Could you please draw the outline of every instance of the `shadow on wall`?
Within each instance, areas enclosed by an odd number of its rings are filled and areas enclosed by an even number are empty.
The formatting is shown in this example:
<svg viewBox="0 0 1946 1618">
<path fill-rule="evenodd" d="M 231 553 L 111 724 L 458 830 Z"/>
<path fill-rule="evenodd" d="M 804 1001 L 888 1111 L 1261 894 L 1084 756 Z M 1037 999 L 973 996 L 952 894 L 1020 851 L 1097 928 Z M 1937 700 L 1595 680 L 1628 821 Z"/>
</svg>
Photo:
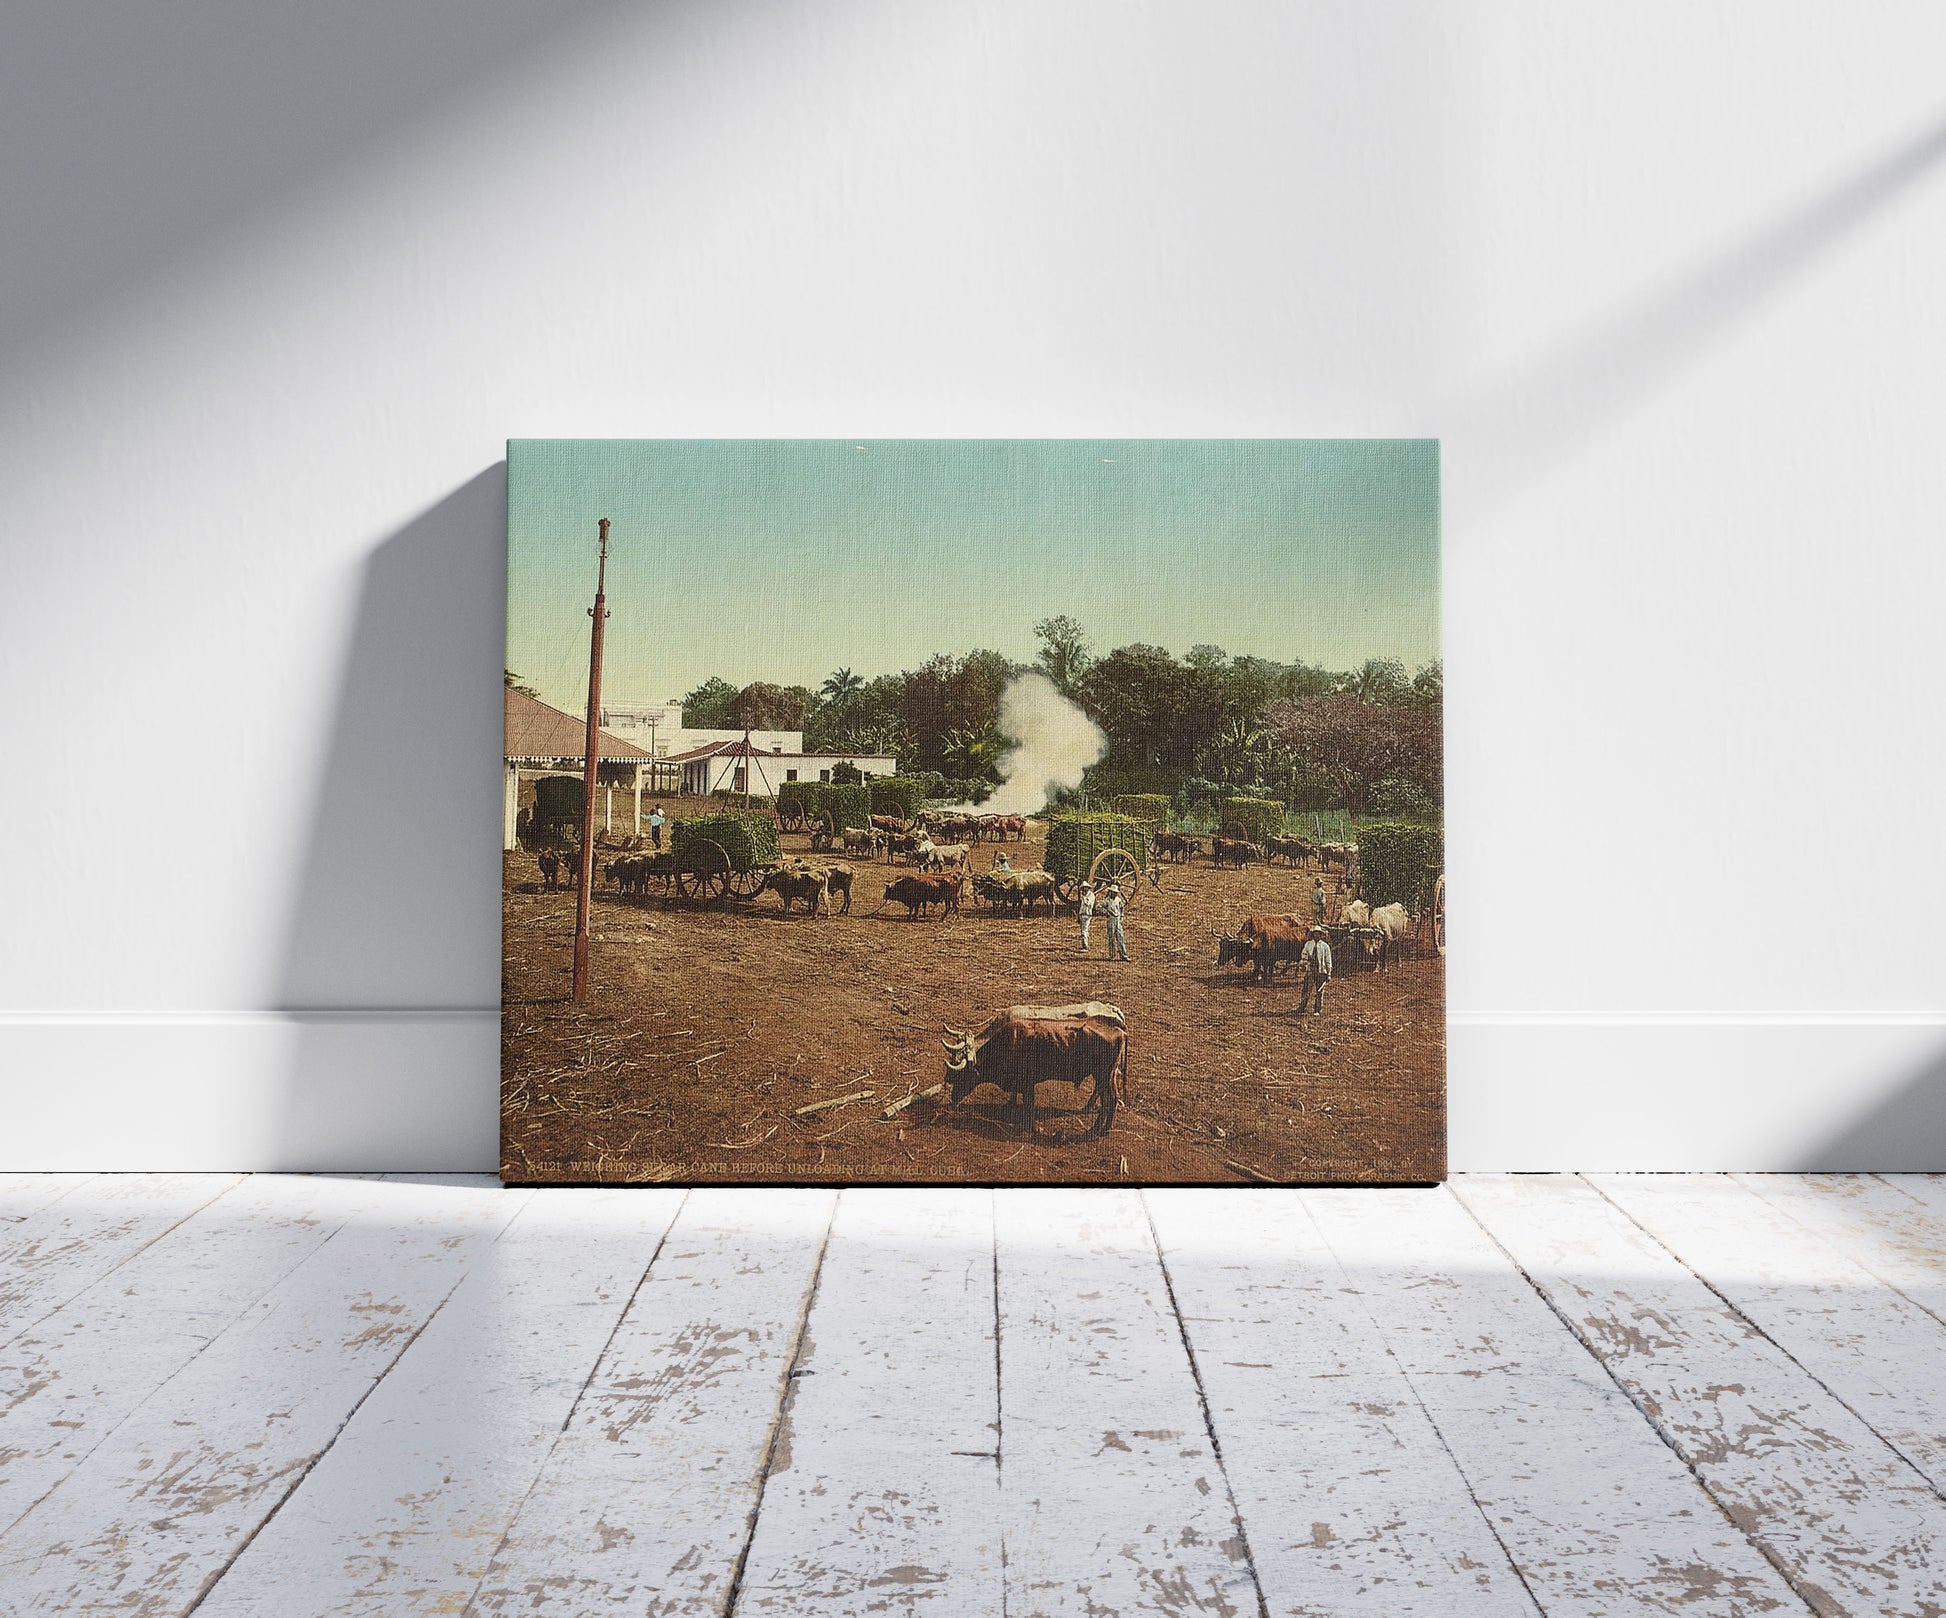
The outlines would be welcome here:
<svg viewBox="0 0 1946 1618">
<path fill-rule="evenodd" d="M 265 6 L 258 0 L 186 0 L 170 6 L 103 6 L 84 0 L 25 0 L 8 8 L 8 49 L 0 57 L 0 190 L 8 211 L 7 298 L 0 320 L 0 366 L 30 346 L 49 347 L 116 297 L 190 267 L 271 210 L 349 168 L 382 165 L 401 138 L 436 120 L 449 105 L 573 41 L 585 27 L 625 11 L 615 0 L 470 0 L 465 7 L 396 5 L 389 0 L 335 0 L 328 6 Z"/>
<path fill-rule="evenodd" d="M 275 1156 L 282 1166 L 386 1169 L 489 1168 L 497 1161 L 501 680 L 505 633 L 505 466 L 502 462 L 475 476 L 379 546 L 367 561 L 327 750 L 309 798 L 310 826 L 276 985 L 276 1005 L 293 1015 L 293 1052 L 276 1126 Z M 409 1162 L 373 1155 L 374 1135 L 396 1138 Z M 426 1141 L 441 1142 L 439 1162 L 426 1161 Z"/>
<path fill-rule="evenodd" d="M 1447 413 L 1449 441 L 1472 451 L 1479 464 L 1470 477 L 1466 504 L 1475 512 L 1491 510 L 1545 474 L 1645 397 L 1666 385 L 1933 173 L 1946 158 L 1946 119 L 1937 119 L 1886 155 L 1817 193 L 1746 238 L 1635 301 L 1608 314 L 1578 337 L 1477 396 L 1459 399 Z M 1457 454 L 1448 459 L 1449 469 L 1464 463 Z"/>
<path fill-rule="evenodd" d="M 1924 1059 L 1885 1101 L 1866 1114 L 1851 1121 L 1789 1166 L 1797 1172 L 1939 1172 L 1946 1168 L 1946 1048 Z"/>
</svg>

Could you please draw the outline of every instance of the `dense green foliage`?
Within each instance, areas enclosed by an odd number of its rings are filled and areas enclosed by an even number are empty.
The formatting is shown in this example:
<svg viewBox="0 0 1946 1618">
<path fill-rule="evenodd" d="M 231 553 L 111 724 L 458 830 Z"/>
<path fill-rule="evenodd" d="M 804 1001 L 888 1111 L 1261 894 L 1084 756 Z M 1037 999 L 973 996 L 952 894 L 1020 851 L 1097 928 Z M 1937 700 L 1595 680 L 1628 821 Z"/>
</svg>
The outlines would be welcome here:
<svg viewBox="0 0 1946 1618">
<path fill-rule="evenodd" d="M 1248 840 L 1260 844 L 1283 832 L 1285 809 L 1284 803 L 1272 800 L 1238 796 L 1226 798 L 1221 802 L 1218 813 L 1218 829 L 1240 824 Z"/>
<path fill-rule="evenodd" d="M 1387 820 L 1411 821 L 1429 823 L 1440 820 L 1439 807 L 1428 792 L 1416 782 L 1395 777 L 1382 780 L 1371 791 L 1369 808 L 1372 813 Z"/>
<path fill-rule="evenodd" d="M 841 760 L 832 766 L 831 777 L 834 784 L 851 785 L 861 784 L 866 778 L 857 765 L 849 760 Z"/>
<path fill-rule="evenodd" d="M 1158 827 L 1167 828 L 1169 821 L 1170 798 L 1166 795 L 1146 793 L 1123 793 L 1112 798 L 1112 808 L 1116 813 L 1149 822 Z"/>
<path fill-rule="evenodd" d="M 827 813 L 832 816 L 837 830 L 866 827 L 872 812 L 870 792 L 866 785 L 834 782 L 793 782 L 782 784 L 776 796 L 781 812 L 790 801 L 799 804 L 805 817 L 812 821 L 820 821 Z"/>
<path fill-rule="evenodd" d="M 744 805 L 745 795 L 742 790 L 731 787 L 719 787 L 711 790 L 710 797 L 715 801 L 740 806 Z M 755 792 L 751 792 L 748 799 L 749 807 L 753 809 L 761 808 L 768 809 L 773 805 L 774 799 L 770 796 Z"/>
<path fill-rule="evenodd" d="M 1362 896 L 1375 906 L 1399 901 L 1415 912 L 1424 906 L 1432 878 L 1443 866 L 1443 832 L 1438 826 L 1399 822 L 1375 822 L 1364 825 L 1359 832 L 1359 869 Z"/>
<path fill-rule="evenodd" d="M 1152 825 L 1144 820 L 1114 813 L 1057 814 L 1050 819 L 1044 867 L 1058 878 L 1077 880 L 1086 876 L 1096 855 L 1109 848 L 1125 848 L 1143 869 L 1149 862 Z"/>
<path fill-rule="evenodd" d="M 1436 661 L 1412 672 L 1396 661 L 1374 658 L 1351 670 L 1335 671 L 1298 659 L 1286 663 L 1199 643 L 1183 654 L 1144 643 L 1097 649 L 1078 619 L 1061 615 L 1036 622 L 1037 661 L 1026 665 L 992 649 L 940 653 L 904 670 L 873 675 L 847 667 L 834 670 L 817 689 L 707 678 L 683 698 L 685 722 L 692 726 L 802 728 L 810 750 L 896 755 L 902 776 L 926 780 L 932 801 L 980 802 L 1005 771 L 1010 740 L 998 727 L 1000 699 L 1011 681 L 1030 671 L 1043 674 L 1102 728 L 1107 750 L 1062 802 L 1106 803 L 1126 794 L 1161 794 L 1187 815 L 1213 814 L 1224 797 L 1274 800 L 1289 809 L 1388 819 L 1436 818 L 1443 788 L 1443 672 Z"/>
<path fill-rule="evenodd" d="M 924 780 L 901 777 L 881 777 L 871 780 L 868 788 L 872 813 L 879 815 L 892 816 L 908 821 L 916 814 L 927 796 L 927 784 Z"/>
<path fill-rule="evenodd" d="M 722 845 L 734 868 L 741 870 L 772 863 L 779 857 L 775 824 L 770 814 L 756 811 L 726 810 L 716 814 L 677 818 L 671 823 L 671 845 L 679 863 L 698 844 L 706 840 Z"/>
</svg>

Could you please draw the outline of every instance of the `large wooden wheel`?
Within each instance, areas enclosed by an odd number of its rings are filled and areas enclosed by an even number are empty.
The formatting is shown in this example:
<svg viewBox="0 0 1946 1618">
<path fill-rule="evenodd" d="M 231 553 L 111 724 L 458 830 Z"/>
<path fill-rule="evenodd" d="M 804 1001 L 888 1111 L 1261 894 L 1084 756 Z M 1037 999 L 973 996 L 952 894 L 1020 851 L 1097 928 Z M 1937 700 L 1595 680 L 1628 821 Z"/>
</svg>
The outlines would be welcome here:
<svg viewBox="0 0 1946 1618">
<path fill-rule="evenodd" d="M 753 866 L 743 870 L 732 869 L 729 878 L 730 892 L 740 900 L 751 900 L 762 892 L 771 866 Z"/>
<path fill-rule="evenodd" d="M 1443 957 L 1447 951 L 1446 883 L 1443 872 L 1434 882 L 1430 911 L 1433 947 L 1438 955 Z"/>
<path fill-rule="evenodd" d="M 675 877 L 677 888 L 684 898 L 706 904 L 720 903 L 729 893 L 732 868 L 727 852 L 714 841 L 704 840 L 692 845 L 685 855 Z"/>
<path fill-rule="evenodd" d="M 801 801 L 795 798 L 786 798 L 777 805 L 777 816 L 780 829 L 790 832 L 802 831 L 806 823 L 804 807 Z"/>
<path fill-rule="evenodd" d="M 1113 886 L 1120 892 L 1125 905 L 1133 903 L 1139 891 L 1140 868 L 1134 856 L 1126 850 L 1119 848 L 1109 848 L 1096 855 L 1090 867 L 1089 876 L 1095 886 L 1098 898 L 1105 886 Z"/>
</svg>

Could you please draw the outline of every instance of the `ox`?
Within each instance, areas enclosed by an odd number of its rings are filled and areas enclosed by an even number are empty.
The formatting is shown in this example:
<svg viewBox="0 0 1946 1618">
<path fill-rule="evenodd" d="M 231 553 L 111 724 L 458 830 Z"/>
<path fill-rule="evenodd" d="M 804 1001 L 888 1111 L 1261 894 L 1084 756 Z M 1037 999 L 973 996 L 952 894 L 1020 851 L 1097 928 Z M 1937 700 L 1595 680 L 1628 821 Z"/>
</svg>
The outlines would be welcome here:
<svg viewBox="0 0 1946 1618">
<path fill-rule="evenodd" d="M 914 919 L 935 904 L 943 905 L 943 915 L 956 914 L 959 908 L 960 888 L 959 872 L 949 876 L 941 874 L 903 876 L 886 885 L 883 901 L 878 909 L 882 910 L 886 903 L 898 902 L 907 907 L 909 919 Z"/>
<path fill-rule="evenodd" d="M 1270 837 L 1266 844 L 1266 863 L 1273 863 L 1280 858 L 1286 859 L 1294 866 L 1304 865 L 1318 854 L 1318 845 L 1300 835 Z"/>
<path fill-rule="evenodd" d="M 806 914 L 815 915 L 820 902 L 828 899 L 826 876 L 822 870 L 792 865 L 779 867 L 765 877 L 762 889 L 779 893 L 783 914 L 789 914 L 794 902 L 801 900 L 806 904 Z"/>
<path fill-rule="evenodd" d="M 1260 846 L 1247 840 L 1233 839 L 1218 836 L 1213 841 L 1212 858 L 1215 865 L 1219 868 L 1227 863 L 1233 864 L 1240 869 L 1249 863 L 1263 859 L 1263 851 Z"/>
<path fill-rule="evenodd" d="M 1004 1092 L 1023 1114 L 1030 1137 L 1036 1130 L 1036 1087 L 1047 1082 L 1093 1085 L 1089 1100 L 1095 1111 L 1094 1136 L 1107 1134 L 1118 1105 L 1125 1098 L 1127 1079 L 1127 1031 L 1122 1013 L 1111 1004 L 1090 1002 L 1052 1007 L 1015 1006 L 990 1020 L 976 1035 L 945 1029 L 946 1070 L 952 1104 L 961 1103 L 980 1083 L 991 1083 Z"/>
<path fill-rule="evenodd" d="M 855 872 L 852 866 L 836 861 L 809 861 L 794 857 L 787 857 L 783 868 L 803 871 L 822 877 L 825 884 L 827 909 L 843 914 L 849 914 Z"/>
</svg>

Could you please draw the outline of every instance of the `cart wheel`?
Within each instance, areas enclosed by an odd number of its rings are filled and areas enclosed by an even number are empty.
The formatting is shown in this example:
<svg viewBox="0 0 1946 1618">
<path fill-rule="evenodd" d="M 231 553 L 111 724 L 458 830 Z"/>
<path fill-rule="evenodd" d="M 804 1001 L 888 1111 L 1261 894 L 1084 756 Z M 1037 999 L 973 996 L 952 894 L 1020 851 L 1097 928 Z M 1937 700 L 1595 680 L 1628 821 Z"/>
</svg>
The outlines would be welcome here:
<svg viewBox="0 0 1946 1618">
<path fill-rule="evenodd" d="M 1061 878 L 1056 881 L 1055 892 L 1056 899 L 1063 904 L 1070 904 L 1075 902 L 1078 892 L 1078 884 L 1071 878 Z"/>
<path fill-rule="evenodd" d="M 1120 891 L 1125 905 L 1133 903 L 1139 891 L 1140 868 L 1133 855 L 1122 848 L 1112 848 L 1103 851 L 1095 857 L 1090 868 L 1090 876 L 1099 894 L 1105 885 L 1112 885 Z"/>
<path fill-rule="evenodd" d="M 806 823 L 802 804 L 797 799 L 787 799 L 778 807 L 777 816 L 780 829 L 789 832 L 801 831 Z"/>
<path fill-rule="evenodd" d="M 729 892 L 731 867 L 726 851 L 714 841 L 704 840 L 692 846 L 688 852 L 685 864 L 676 874 L 677 888 L 684 898 L 705 904 L 720 903 Z"/>
<path fill-rule="evenodd" d="M 729 875 L 730 892 L 740 900 L 751 900 L 761 893 L 772 866 L 752 866 L 745 870 L 732 870 Z"/>
<path fill-rule="evenodd" d="M 1442 873 L 1435 881 L 1431 908 L 1433 945 L 1437 954 L 1443 958 L 1447 951 L 1446 881 Z"/>
</svg>

